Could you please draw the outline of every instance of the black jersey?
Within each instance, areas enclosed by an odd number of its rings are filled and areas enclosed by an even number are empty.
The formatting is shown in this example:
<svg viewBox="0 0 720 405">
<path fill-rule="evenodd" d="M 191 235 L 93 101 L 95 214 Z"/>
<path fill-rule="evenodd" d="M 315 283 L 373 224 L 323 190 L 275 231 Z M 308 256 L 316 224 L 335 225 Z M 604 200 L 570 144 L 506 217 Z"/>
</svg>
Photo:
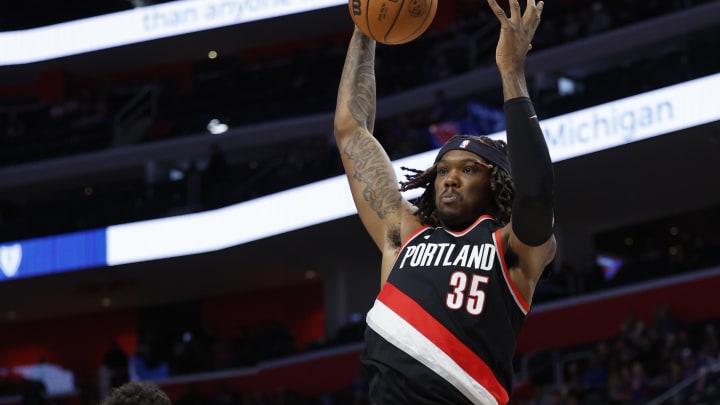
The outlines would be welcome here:
<svg viewBox="0 0 720 405">
<path fill-rule="evenodd" d="M 366 347 L 361 359 L 371 374 L 371 396 L 379 405 L 400 404 L 507 404 L 512 387 L 512 363 L 517 336 L 530 308 L 513 284 L 503 257 L 499 227 L 492 217 L 482 216 L 464 232 L 452 232 L 442 228 L 420 227 L 403 245 L 388 279 L 367 316 Z"/>
</svg>

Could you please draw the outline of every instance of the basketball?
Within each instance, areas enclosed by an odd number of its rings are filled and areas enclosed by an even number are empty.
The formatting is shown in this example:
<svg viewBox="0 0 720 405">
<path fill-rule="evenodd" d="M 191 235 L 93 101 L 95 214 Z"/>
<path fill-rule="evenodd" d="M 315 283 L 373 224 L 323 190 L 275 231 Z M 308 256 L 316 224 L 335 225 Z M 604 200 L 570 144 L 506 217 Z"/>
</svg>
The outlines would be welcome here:
<svg viewBox="0 0 720 405">
<path fill-rule="evenodd" d="M 432 22 L 437 11 L 437 0 L 348 0 L 350 14 L 354 22 L 363 33 L 381 43 L 392 45 L 407 43 L 417 38 L 425 32 Z"/>
</svg>

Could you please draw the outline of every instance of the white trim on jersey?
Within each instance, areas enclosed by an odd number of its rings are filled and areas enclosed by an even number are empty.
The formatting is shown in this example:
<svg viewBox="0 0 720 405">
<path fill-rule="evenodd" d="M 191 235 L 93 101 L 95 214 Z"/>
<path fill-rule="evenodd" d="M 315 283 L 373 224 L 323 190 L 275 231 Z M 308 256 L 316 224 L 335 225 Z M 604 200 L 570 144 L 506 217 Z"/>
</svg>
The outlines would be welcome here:
<svg viewBox="0 0 720 405">
<path fill-rule="evenodd" d="M 481 223 L 486 220 L 493 220 L 493 217 L 487 214 L 483 214 L 472 224 L 465 229 L 461 231 L 452 231 L 443 227 L 438 227 L 454 237 L 461 237 L 465 235 L 473 230 Z"/>
<path fill-rule="evenodd" d="M 499 405 L 491 393 L 466 372 L 450 357 L 441 349 L 396 313 L 377 299 L 367 315 L 367 324 L 373 330 L 396 347 L 420 362 L 454 386 L 474 404 L 479 405 Z"/>
<path fill-rule="evenodd" d="M 510 279 L 509 274 L 509 270 L 506 265 L 505 260 L 501 255 L 504 254 L 504 250 L 502 249 L 501 242 L 497 237 L 498 233 L 494 232 L 493 231 L 492 236 L 493 240 L 496 247 L 496 254 L 500 264 L 502 274 L 509 292 L 513 298 L 516 304 L 523 314 L 527 316 L 528 312 L 529 312 L 524 305 L 525 300 L 518 297 L 519 292 L 517 292 L 514 286 L 514 282 Z"/>
</svg>

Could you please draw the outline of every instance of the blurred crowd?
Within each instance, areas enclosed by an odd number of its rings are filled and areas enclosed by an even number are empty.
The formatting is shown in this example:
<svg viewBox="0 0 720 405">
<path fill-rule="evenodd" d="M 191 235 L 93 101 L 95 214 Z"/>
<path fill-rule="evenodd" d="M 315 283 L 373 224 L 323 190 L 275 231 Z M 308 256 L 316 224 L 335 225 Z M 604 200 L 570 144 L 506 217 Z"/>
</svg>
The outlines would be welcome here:
<svg viewBox="0 0 720 405">
<path fill-rule="evenodd" d="M 601 340 L 583 347 L 565 348 L 559 365 L 559 379 L 547 385 L 524 389 L 526 393 L 519 393 L 514 403 L 545 405 L 595 405 L 610 404 L 637 405 L 644 404 L 676 387 L 683 387 L 674 395 L 668 396 L 667 404 L 712 404 L 720 400 L 720 349 L 717 330 L 719 323 L 717 319 L 701 322 L 685 323 L 678 319 L 667 304 L 661 304 L 656 307 L 655 317 L 647 323 L 637 319 L 633 313 L 627 313 L 624 320 L 618 327 L 618 334 L 611 339 Z"/>
</svg>

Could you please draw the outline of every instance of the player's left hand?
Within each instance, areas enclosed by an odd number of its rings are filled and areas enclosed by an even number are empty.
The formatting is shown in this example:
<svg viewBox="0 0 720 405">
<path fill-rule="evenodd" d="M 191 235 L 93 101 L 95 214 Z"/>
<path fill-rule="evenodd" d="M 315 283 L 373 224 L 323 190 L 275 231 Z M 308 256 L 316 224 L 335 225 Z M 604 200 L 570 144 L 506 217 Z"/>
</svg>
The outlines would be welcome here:
<svg viewBox="0 0 720 405">
<path fill-rule="evenodd" d="M 518 0 L 509 0 L 510 12 L 509 17 L 496 0 L 487 0 L 489 5 L 498 19 L 501 25 L 500 37 L 496 49 L 496 63 L 501 71 L 515 71 L 522 70 L 528 52 L 532 47 L 532 40 L 540 22 L 544 5 L 544 1 L 527 0 L 527 6 L 523 14 Z"/>
</svg>

